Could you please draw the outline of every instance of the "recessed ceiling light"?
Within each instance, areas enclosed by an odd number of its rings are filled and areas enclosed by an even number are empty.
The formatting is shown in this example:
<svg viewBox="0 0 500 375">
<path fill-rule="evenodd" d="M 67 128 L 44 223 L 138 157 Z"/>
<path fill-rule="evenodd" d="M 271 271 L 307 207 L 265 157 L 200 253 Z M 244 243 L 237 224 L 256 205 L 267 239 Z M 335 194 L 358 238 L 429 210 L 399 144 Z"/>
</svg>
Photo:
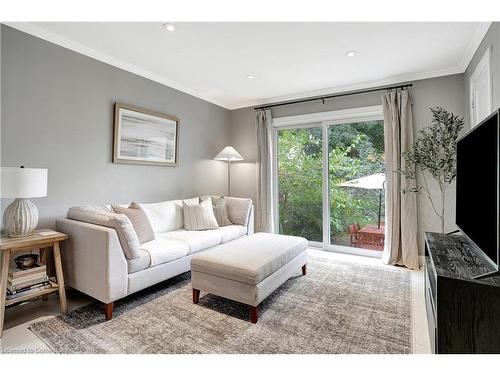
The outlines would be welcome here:
<svg viewBox="0 0 500 375">
<path fill-rule="evenodd" d="M 346 56 L 351 57 L 355 56 L 357 52 L 357 51 L 352 50 L 347 52 L 346 51 Z"/>
<path fill-rule="evenodd" d="M 169 23 L 166 23 L 162 25 L 164 29 L 165 29 L 170 32 L 171 32 L 175 31 L 175 27 L 174 25 Z"/>
<path fill-rule="evenodd" d="M 247 79 L 254 79 L 254 76 L 252 75 L 247 75 Z"/>
</svg>

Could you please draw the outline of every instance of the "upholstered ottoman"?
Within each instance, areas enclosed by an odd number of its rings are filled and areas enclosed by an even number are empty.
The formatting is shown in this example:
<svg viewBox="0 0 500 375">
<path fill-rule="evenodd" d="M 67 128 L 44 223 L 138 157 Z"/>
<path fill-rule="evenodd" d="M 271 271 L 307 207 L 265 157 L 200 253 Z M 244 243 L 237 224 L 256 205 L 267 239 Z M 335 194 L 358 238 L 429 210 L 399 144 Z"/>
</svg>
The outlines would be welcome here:
<svg viewBox="0 0 500 375">
<path fill-rule="evenodd" d="M 258 305 L 302 267 L 302 274 L 306 275 L 307 252 L 307 240 L 299 237 L 262 233 L 252 235 L 235 240 L 194 255 L 191 260 L 191 270 L 193 294 L 193 303 L 198 303 L 200 291 L 207 292 L 249 305 L 251 322 L 256 324 L 258 317 Z"/>
</svg>

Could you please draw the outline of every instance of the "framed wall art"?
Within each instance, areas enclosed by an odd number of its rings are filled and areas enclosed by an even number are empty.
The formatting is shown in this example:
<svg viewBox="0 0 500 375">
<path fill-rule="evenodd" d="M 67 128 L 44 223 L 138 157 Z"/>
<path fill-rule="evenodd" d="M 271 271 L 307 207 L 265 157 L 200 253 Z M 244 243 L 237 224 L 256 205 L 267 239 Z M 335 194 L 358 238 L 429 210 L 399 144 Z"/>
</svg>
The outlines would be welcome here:
<svg viewBox="0 0 500 375">
<path fill-rule="evenodd" d="M 113 161 L 115 163 L 138 164 L 168 166 L 174 166 L 178 165 L 179 119 L 173 116 L 168 115 L 120 103 L 115 103 L 114 128 Z"/>
</svg>

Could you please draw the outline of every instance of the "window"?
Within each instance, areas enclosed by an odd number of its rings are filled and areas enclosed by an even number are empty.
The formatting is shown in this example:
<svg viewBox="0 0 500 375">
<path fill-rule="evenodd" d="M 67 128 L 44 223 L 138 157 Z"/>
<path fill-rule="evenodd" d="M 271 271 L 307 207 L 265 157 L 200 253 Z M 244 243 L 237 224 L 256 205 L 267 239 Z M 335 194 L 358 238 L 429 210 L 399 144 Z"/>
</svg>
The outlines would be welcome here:
<svg viewBox="0 0 500 375">
<path fill-rule="evenodd" d="M 361 108 L 287 117 L 273 119 L 275 146 L 275 180 L 277 188 L 275 194 L 276 229 L 279 233 L 306 237 L 312 244 L 328 250 L 344 251 L 378 256 L 383 247 L 384 233 L 384 191 L 383 186 L 385 173 L 384 150 L 384 131 L 381 106 Z"/>
<path fill-rule="evenodd" d="M 323 162 L 322 127 L 310 127 L 278 130 L 278 179 L 279 221 L 279 233 L 304 237 L 311 241 L 323 242 L 322 209 L 322 178 Z"/>
<path fill-rule="evenodd" d="M 329 174 L 330 244 L 383 251 L 384 237 L 384 201 L 383 197 L 385 176 L 384 147 L 384 128 L 383 121 L 379 120 L 332 125 L 328 127 L 328 134 L 329 152 L 328 156 Z"/>
</svg>

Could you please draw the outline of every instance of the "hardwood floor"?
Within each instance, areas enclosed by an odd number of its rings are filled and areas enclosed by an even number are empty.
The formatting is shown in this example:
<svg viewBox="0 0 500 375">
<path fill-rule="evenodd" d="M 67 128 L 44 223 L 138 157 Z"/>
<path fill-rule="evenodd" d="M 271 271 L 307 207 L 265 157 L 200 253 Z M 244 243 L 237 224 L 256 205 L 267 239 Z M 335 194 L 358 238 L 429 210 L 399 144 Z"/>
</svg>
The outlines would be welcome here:
<svg viewBox="0 0 500 375">
<path fill-rule="evenodd" d="M 50 295 L 48 301 L 37 301 L 6 309 L 5 328 L 4 334 L 0 342 L 0 353 L 37 353 L 50 352 L 49 348 L 28 329 L 32 322 L 46 319 L 59 314 L 59 303 L 57 295 Z M 422 271 L 413 271 L 407 270 L 411 273 L 412 281 L 412 324 L 413 354 L 430 354 L 430 347 L 425 309 L 424 294 L 424 280 Z M 323 251 L 309 248 L 310 255 L 316 254 L 334 259 L 353 261 L 384 267 L 379 259 Z M 90 298 L 73 290 L 68 290 L 67 297 L 69 311 L 75 309 L 92 301 Z"/>
</svg>

